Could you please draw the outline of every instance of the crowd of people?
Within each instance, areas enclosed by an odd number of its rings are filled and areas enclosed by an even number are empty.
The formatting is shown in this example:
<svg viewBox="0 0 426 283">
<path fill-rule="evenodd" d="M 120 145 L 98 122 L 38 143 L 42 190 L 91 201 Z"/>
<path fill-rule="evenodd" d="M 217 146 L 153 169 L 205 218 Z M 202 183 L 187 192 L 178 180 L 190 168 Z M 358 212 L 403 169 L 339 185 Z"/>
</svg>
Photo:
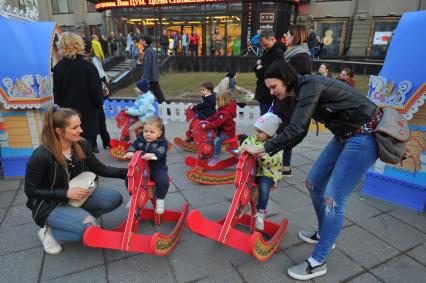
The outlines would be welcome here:
<svg viewBox="0 0 426 283">
<path fill-rule="evenodd" d="M 354 88 L 353 72 L 349 69 L 343 69 L 338 80 L 331 78 L 328 65 L 322 64 L 319 70 L 320 75 L 312 75 L 312 56 L 308 43 L 310 36 L 305 26 L 295 25 L 289 27 L 285 40 L 285 49 L 270 29 L 258 32 L 259 47 L 264 51 L 254 67 L 257 80 L 255 94 L 260 106 L 260 115 L 254 125 L 255 134 L 243 141 L 238 151 L 251 153 L 257 160 L 257 182 L 259 189 L 255 226 L 258 231 L 263 231 L 270 190 L 283 178 L 291 177 L 291 149 L 304 140 L 312 118 L 324 124 L 335 135 L 315 162 L 306 179 L 306 187 L 311 197 L 319 225 L 311 231 L 299 231 L 300 240 L 316 245 L 313 252 L 304 262 L 288 269 L 288 274 L 294 279 L 305 280 L 324 275 L 327 271 L 327 257 L 333 248 L 341 230 L 344 218 L 346 201 L 354 187 L 377 158 L 377 150 L 373 131 L 381 117 L 381 113 L 375 104 Z M 107 188 L 98 188 L 89 196 L 87 190 L 68 186 L 70 181 L 84 171 L 89 171 L 104 177 L 126 179 L 127 168 L 117 168 L 105 165 L 96 158 L 96 138 L 105 123 L 103 111 L 104 83 L 109 78 L 99 70 L 96 61 L 101 65 L 105 55 L 100 38 L 94 34 L 90 43 L 91 62 L 86 56 L 87 49 L 82 38 L 76 34 L 64 32 L 59 42 L 62 58 L 53 69 L 53 87 L 55 104 L 45 113 L 42 134 L 42 145 L 35 150 L 27 165 L 25 180 L 25 192 L 28 198 L 27 205 L 40 229 L 38 235 L 46 252 L 50 254 L 59 254 L 62 249 L 61 243 L 68 241 L 81 241 L 86 228 L 92 225 L 98 225 L 96 218 L 118 207 L 122 201 L 120 192 Z M 163 102 L 165 98 L 159 85 L 159 74 L 156 53 L 152 46 L 152 36 L 138 34 L 139 40 L 143 46 L 144 74 L 134 87 L 138 97 L 133 107 L 128 108 L 126 114 L 139 118 L 129 131 L 131 144 L 124 157 L 131 159 L 137 150 L 143 150 L 142 158 L 150 163 L 151 177 L 157 185 L 156 196 L 156 213 L 163 214 L 165 207 L 165 200 L 169 187 L 167 160 L 167 145 L 164 122 L 154 115 L 154 101 Z M 200 84 L 202 101 L 193 107 L 202 128 L 216 132 L 213 157 L 208 162 L 208 166 L 215 166 L 220 159 L 223 141 L 236 136 L 236 106 L 234 91 L 248 92 L 236 84 L 237 72 L 232 67 L 217 86 L 210 82 Z M 86 200 L 80 208 L 68 205 L 70 200 Z M 196 45 L 192 34 L 188 36 L 189 47 Z M 219 50 L 221 44 L 217 36 L 215 43 Z M 109 146 L 103 138 L 104 147 Z"/>
</svg>

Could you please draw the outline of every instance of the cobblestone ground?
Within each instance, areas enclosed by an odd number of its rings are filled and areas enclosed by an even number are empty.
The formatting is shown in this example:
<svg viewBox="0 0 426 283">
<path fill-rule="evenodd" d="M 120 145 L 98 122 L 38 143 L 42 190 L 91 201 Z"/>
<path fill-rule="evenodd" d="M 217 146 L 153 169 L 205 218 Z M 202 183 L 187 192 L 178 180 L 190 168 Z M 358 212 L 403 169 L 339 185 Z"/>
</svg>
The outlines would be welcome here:
<svg viewBox="0 0 426 283">
<path fill-rule="evenodd" d="M 276 222 L 285 217 L 289 219 L 289 227 L 277 253 L 267 262 L 259 262 L 250 256 L 194 234 L 186 228 L 175 250 L 165 257 L 88 248 L 79 243 L 64 244 L 64 250 L 60 255 L 52 256 L 44 254 L 41 244 L 36 235 L 38 228 L 33 222 L 30 212 L 25 206 L 25 197 L 22 180 L 0 180 L 0 282 L 192 282 L 293 282 L 286 274 L 287 268 L 307 258 L 314 247 L 297 238 L 297 231 L 315 229 L 316 221 L 310 198 L 303 184 L 306 174 L 324 146 L 332 136 L 324 132 L 318 137 L 311 134 L 292 153 L 293 176 L 280 183 L 279 188 L 271 193 L 268 207 L 269 219 Z M 361 183 L 350 197 L 347 206 L 344 228 L 328 260 L 328 274 L 313 281 L 323 282 L 425 282 L 426 266 L 426 215 L 365 197 L 360 191 Z M 186 153 L 174 147 L 168 157 L 169 172 L 173 180 L 166 201 L 166 208 L 179 210 L 185 201 L 211 219 L 219 219 L 225 215 L 233 195 L 233 186 L 199 186 L 188 181 L 184 175 L 188 169 L 183 162 Z M 124 204 L 129 198 L 122 180 L 101 178 L 101 184 L 119 190 L 126 200 L 120 208 L 102 217 L 102 227 L 111 228 L 121 222 L 128 214 Z M 186 125 L 182 123 L 168 123 L 167 135 L 171 142 L 175 136 L 183 136 Z M 170 232 L 173 226 L 166 224 L 156 227 L 150 223 L 143 223 L 140 229 L 147 233 L 157 231 Z M 97 156 L 106 163 L 124 167 L 127 163 L 112 159 L 105 150 Z M 240 128 L 238 132 L 251 132 L 248 128 Z M 112 121 L 108 121 L 110 130 L 115 128 Z M 119 133 L 112 131 L 113 136 Z"/>
</svg>

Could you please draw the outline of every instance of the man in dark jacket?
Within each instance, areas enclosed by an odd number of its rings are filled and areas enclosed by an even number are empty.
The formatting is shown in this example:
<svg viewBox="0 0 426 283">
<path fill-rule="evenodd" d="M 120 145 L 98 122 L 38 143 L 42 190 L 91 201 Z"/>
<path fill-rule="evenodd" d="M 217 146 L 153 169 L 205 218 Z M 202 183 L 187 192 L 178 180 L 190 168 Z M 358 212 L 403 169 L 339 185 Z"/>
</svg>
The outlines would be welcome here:
<svg viewBox="0 0 426 283">
<path fill-rule="evenodd" d="M 142 80 L 146 80 L 150 81 L 151 86 L 151 90 L 159 104 L 165 101 L 164 95 L 159 84 L 160 76 L 158 61 L 156 51 L 151 47 L 152 39 L 151 35 L 145 35 L 143 38 L 143 43 L 145 47 L 144 52 L 144 58 L 143 71 Z"/>
<path fill-rule="evenodd" d="M 259 41 L 264 52 L 257 64 L 255 68 L 255 72 L 257 79 L 256 86 L 255 99 L 259 102 L 261 115 L 265 114 L 269 109 L 272 103 L 273 99 L 268 88 L 266 86 L 264 80 L 264 73 L 267 68 L 276 60 L 281 60 L 284 54 L 282 49 L 279 46 L 274 34 L 271 30 L 265 30 L 260 32 L 259 37 Z"/>
<path fill-rule="evenodd" d="M 308 48 L 310 53 L 311 59 L 315 59 L 315 55 L 317 52 L 317 50 L 319 47 L 316 34 L 313 27 L 310 27 L 310 32 L 308 38 Z"/>
<path fill-rule="evenodd" d="M 169 41 L 167 33 L 167 30 L 163 30 L 163 32 L 160 38 L 161 52 L 161 56 L 166 57 L 168 56 L 168 51 Z"/>
</svg>

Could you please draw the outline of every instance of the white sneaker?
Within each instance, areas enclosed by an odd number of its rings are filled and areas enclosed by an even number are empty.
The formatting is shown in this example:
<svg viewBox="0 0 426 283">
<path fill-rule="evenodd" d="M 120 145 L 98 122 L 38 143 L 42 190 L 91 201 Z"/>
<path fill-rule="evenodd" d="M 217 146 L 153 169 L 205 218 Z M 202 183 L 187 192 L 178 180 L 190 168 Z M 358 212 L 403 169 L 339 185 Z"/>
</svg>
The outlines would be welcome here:
<svg viewBox="0 0 426 283">
<path fill-rule="evenodd" d="M 264 218 L 266 214 L 266 211 L 264 210 L 259 209 L 255 215 L 255 228 L 260 231 L 263 231 L 264 229 Z"/>
<path fill-rule="evenodd" d="M 164 208 L 165 204 L 164 203 L 164 199 L 157 199 L 156 202 L 156 207 L 155 212 L 160 215 L 164 213 Z"/>
<path fill-rule="evenodd" d="M 45 226 L 38 231 L 38 236 L 42 243 L 44 248 L 44 250 L 47 254 L 54 255 L 61 253 L 62 249 L 62 247 L 56 240 L 51 233 L 47 228 L 47 226 Z"/>
</svg>

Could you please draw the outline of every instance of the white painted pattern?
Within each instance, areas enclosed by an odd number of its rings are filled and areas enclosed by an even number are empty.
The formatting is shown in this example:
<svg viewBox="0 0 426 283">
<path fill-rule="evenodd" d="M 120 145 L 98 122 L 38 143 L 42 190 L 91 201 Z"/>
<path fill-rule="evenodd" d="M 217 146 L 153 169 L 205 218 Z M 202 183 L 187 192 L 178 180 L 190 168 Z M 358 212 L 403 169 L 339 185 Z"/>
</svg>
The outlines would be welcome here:
<svg viewBox="0 0 426 283">
<path fill-rule="evenodd" d="M 164 102 L 159 105 L 159 115 L 163 121 L 175 122 L 174 121 L 184 122 L 186 118 L 185 115 L 185 111 L 189 106 L 194 104 L 188 103 L 177 103 L 173 102 L 169 104 Z M 236 123 L 240 125 L 247 126 L 253 125 L 255 121 L 260 115 L 260 110 L 258 106 L 247 106 L 242 108 L 237 105 L 237 116 L 235 119 Z M 167 109 L 169 109 L 170 113 L 168 116 Z"/>
<path fill-rule="evenodd" d="M 39 136 L 36 125 L 36 120 L 34 116 L 34 111 L 26 111 L 28 123 L 29 128 L 32 142 L 32 145 L 34 149 L 38 147 L 40 144 Z"/>
</svg>

